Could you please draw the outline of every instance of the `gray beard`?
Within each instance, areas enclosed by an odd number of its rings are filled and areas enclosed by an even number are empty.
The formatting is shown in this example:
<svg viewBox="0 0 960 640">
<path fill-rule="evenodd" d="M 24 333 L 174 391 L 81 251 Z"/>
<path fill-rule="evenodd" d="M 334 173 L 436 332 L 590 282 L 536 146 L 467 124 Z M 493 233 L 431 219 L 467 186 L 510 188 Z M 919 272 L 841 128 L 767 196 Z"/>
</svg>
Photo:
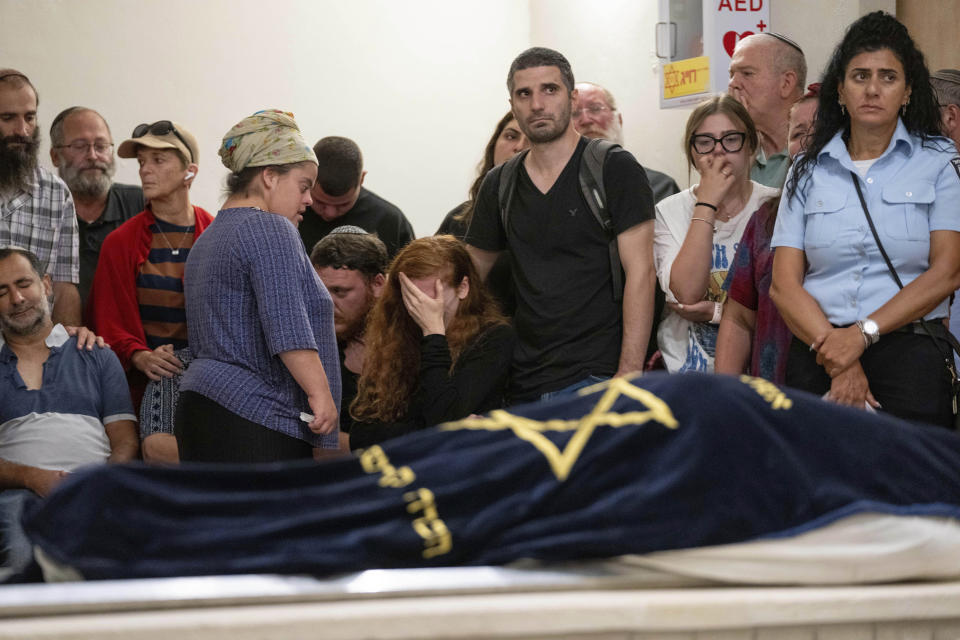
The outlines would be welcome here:
<svg viewBox="0 0 960 640">
<path fill-rule="evenodd" d="M 74 197 L 94 199 L 95 198 L 101 198 L 106 196 L 112 184 L 112 177 L 113 171 L 103 172 L 99 172 L 93 177 L 87 176 L 76 170 L 60 168 L 59 172 L 60 176 L 68 186 L 71 192 Z"/>
<path fill-rule="evenodd" d="M 41 305 L 41 314 L 32 322 L 29 325 L 19 326 L 6 322 L 2 315 L 0 317 L 0 330 L 5 334 L 23 337 L 31 336 L 50 321 L 53 302 L 53 295 L 44 299 Z"/>
<path fill-rule="evenodd" d="M 25 147 L 21 148 L 12 147 L 10 137 L 0 138 L 0 194 L 11 194 L 20 191 L 27 191 L 33 182 L 32 178 L 38 168 L 38 155 L 40 139 L 39 127 L 37 128 Z"/>
</svg>

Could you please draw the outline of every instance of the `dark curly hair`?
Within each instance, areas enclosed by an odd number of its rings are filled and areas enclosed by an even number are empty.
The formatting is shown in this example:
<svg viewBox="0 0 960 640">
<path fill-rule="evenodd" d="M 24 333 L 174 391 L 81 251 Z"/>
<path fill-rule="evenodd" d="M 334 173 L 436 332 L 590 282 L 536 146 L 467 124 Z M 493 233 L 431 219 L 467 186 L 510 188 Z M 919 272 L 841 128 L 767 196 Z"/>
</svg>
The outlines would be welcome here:
<svg viewBox="0 0 960 640">
<path fill-rule="evenodd" d="M 459 213 L 454 216 L 454 220 L 461 222 L 465 227 L 469 227 L 475 209 L 477 197 L 485 175 L 494 167 L 494 158 L 497 142 L 500 136 L 509 123 L 515 118 L 511 110 L 506 113 L 497 124 L 484 152 L 483 158 L 478 166 L 478 173 L 469 191 L 469 200 Z"/>
<path fill-rule="evenodd" d="M 834 51 L 822 78 L 821 92 L 814 131 L 805 151 L 797 160 L 786 188 L 788 198 L 793 198 L 803 177 L 812 171 L 820 152 L 838 131 L 842 131 L 845 140 L 849 140 L 850 126 L 848 117 L 841 112 L 839 101 L 839 87 L 850 61 L 860 53 L 889 49 L 903 65 L 906 83 L 911 89 L 910 99 L 902 119 L 906 129 L 926 143 L 930 138 L 940 136 L 940 114 L 937 101 L 930 83 L 930 75 L 922 53 L 916 46 L 904 25 L 887 13 L 877 10 L 862 17 L 850 25 L 840 43 Z"/>
</svg>

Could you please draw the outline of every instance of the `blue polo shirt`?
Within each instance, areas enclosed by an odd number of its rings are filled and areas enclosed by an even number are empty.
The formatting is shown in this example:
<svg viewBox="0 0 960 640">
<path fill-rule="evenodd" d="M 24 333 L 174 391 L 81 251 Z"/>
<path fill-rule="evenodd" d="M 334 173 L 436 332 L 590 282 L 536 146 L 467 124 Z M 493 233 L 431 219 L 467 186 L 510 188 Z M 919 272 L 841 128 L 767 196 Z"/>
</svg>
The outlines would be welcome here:
<svg viewBox="0 0 960 640">
<path fill-rule="evenodd" d="M 0 459 L 42 468 L 69 471 L 86 464 L 105 462 L 112 451 L 105 430 L 105 425 L 122 420 L 136 421 L 124 372 L 116 355 L 109 349 L 77 350 L 75 338 L 70 338 L 63 327 L 57 324 L 45 340 L 50 352 L 44 367 L 41 389 L 28 389 L 17 369 L 18 358 L 0 336 Z"/>
<path fill-rule="evenodd" d="M 816 300 L 830 322 L 835 325 L 848 325 L 868 316 L 892 298 L 899 290 L 892 278 L 872 235 L 849 172 L 857 172 L 839 132 L 821 151 L 815 164 L 791 199 L 785 195 L 781 201 L 771 245 L 791 247 L 804 250 L 809 264 L 803 286 Z M 930 232 L 940 230 L 960 231 L 960 174 L 952 161 L 958 157 L 954 145 L 946 139 L 935 138 L 924 142 L 909 133 L 900 121 L 886 150 L 859 180 L 868 207 L 881 240 L 905 286 L 929 268 Z M 946 298 L 926 318 L 945 317 L 949 309 Z"/>
</svg>

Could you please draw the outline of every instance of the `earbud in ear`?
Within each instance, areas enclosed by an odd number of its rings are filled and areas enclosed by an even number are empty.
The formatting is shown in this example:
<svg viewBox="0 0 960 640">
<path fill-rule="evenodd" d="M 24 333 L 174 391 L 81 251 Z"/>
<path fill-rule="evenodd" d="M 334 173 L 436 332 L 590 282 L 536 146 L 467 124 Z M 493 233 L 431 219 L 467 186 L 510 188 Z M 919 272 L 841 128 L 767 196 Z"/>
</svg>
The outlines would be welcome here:
<svg viewBox="0 0 960 640">
<path fill-rule="evenodd" d="M 191 171 L 188 170 L 184 176 L 184 180 L 187 180 L 196 176 L 195 172 Z"/>
</svg>

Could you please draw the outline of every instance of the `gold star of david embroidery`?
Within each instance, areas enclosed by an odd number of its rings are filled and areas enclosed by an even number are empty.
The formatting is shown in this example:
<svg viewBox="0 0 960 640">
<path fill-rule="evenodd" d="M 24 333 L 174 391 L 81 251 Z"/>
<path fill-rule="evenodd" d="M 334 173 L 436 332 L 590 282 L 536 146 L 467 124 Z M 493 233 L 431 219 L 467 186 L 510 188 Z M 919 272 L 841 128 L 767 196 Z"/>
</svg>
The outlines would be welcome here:
<svg viewBox="0 0 960 640">
<path fill-rule="evenodd" d="M 627 378 L 616 378 L 581 390 L 579 394 L 584 395 L 606 389 L 590 412 L 580 418 L 567 420 L 555 419 L 540 421 L 512 414 L 504 410 L 494 410 L 489 416 L 465 419 L 442 425 L 442 430 L 512 430 L 518 438 L 526 440 L 542 453 L 559 481 L 565 480 L 597 427 L 602 426 L 620 427 L 641 425 L 650 421 L 654 421 L 670 429 L 677 429 L 678 423 L 667 404 L 650 391 L 634 386 Z M 646 406 L 647 410 L 622 413 L 612 412 L 611 408 L 622 395 L 634 399 Z M 574 431 L 573 435 L 562 450 L 543 434 L 548 431 Z"/>
</svg>

